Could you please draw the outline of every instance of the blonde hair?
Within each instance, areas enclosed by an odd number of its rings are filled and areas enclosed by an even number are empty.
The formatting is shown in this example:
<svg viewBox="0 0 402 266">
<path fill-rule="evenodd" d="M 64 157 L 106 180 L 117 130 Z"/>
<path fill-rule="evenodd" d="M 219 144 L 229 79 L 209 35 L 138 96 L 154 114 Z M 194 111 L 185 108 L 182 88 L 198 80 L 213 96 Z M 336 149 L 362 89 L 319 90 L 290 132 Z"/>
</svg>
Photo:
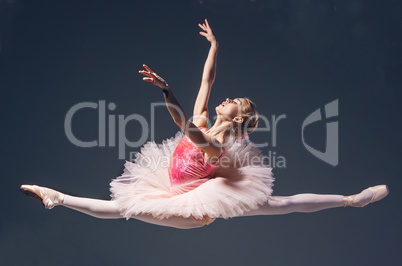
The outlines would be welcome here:
<svg viewBox="0 0 402 266">
<path fill-rule="evenodd" d="M 236 136 L 240 137 L 241 136 L 245 133 L 251 134 L 258 126 L 259 119 L 257 110 L 256 105 L 254 102 L 247 98 L 243 98 L 244 102 L 242 106 L 241 113 L 241 117 L 243 118 L 243 122 L 241 123 L 236 123 L 233 127 L 233 131 L 235 135 Z"/>
</svg>

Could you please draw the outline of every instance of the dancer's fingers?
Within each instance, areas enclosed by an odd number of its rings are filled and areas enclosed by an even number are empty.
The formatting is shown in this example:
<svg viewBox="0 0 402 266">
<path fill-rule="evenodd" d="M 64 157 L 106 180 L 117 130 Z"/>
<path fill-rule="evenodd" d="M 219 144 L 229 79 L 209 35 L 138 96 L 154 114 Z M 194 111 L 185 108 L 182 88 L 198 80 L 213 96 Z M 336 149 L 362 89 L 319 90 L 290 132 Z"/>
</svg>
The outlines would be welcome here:
<svg viewBox="0 0 402 266">
<path fill-rule="evenodd" d="M 147 69 L 148 71 L 152 73 L 153 72 L 147 65 L 143 64 L 143 67 Z"/>
<path fill-rule="evenodd" d="M 143 77 L 143 79 L 144 81 L 153 82 L 153 78 L 145 77 Z"/>
<path fill-rule="evenodd" d="M 199 22 L 198 26 L 205 31 L 206 29 L 204 25 L 201 25 Z"/>
<path fill-rule="evenodd" d="M 139 73 L 144 74 L 151 74 L 147 71 L 143 70 L 139 70 Z"/>
<path fill-rule="evenodd" d="M 207 34 L 204 32 L 199 32 L 201 36 L 202 35 L 204 36 L 207 37 Z"/>
<path fill-rule="evenodd" d="M 210 28 L 209 24 L 206 18 L 205 21 L 206 25 L 209 29 Z"/>
<path fill-rule="evenodd" d="M 152 76 L 152 74 L 146 71 L 142 70 L 140 70 L 139 73 L 144 75 L 151 76 Z"/>
</svg>

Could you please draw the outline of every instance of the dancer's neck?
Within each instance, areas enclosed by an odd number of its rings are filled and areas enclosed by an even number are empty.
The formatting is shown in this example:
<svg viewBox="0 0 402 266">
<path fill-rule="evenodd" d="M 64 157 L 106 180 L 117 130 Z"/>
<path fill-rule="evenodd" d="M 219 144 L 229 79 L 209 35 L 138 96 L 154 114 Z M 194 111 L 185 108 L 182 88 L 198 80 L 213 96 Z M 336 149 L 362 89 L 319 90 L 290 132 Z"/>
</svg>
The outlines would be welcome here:
<svg viewBox="0 0 402 266">
<path fill-rule="evenodd" d="M 232 121 L 229 121 L 218 117 L 214 124 L 210 129 L 209 131 L 211 135 L 215 137 L 220 143 L 226 143 L 228 140 L 230 136 L 232 131 L 231 129 L 232 125 Z"/>
</svg>

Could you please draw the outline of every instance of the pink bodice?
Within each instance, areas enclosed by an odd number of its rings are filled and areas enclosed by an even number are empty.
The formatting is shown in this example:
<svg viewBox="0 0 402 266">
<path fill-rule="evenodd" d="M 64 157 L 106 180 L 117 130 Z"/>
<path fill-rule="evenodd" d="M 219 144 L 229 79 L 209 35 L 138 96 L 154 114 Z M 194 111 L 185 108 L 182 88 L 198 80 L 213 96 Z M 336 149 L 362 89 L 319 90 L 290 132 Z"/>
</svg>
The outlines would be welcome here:
<svg viewBox="0 0 402 266">
<path fill-rule="evenodd" d="M 195 188 L 209 180 L 216 164 L 210 164 L 205 158 L 201 149 L 197 146 L 186 136 L 184 136 L 177 145 L 171 157 L 169 167 L 169 174 L 171 186 L 171 192 L 174 194 L 183 194 Z"/>
</svg>

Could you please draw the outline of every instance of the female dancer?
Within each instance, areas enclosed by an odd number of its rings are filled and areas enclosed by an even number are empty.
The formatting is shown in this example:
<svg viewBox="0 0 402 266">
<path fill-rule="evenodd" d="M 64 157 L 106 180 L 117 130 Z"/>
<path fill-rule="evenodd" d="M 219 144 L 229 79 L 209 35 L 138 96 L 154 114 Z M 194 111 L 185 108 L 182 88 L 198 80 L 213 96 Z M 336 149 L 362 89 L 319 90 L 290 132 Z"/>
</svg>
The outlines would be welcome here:
<svg viewBox="0 0 402 266">
<path fill-rule="evenodd" d="M 215 79 L 218 43 L 207 21 L 199 26 L 203 31 L 199 33 L 210 42 L 211 46 L 204 67 L 201 86 L 195 103 L 192 123 L 186 116 L 166 81 L 145 65 L 139 73 L 146 76 L 142 79 L 161 88 L 168 109 L 175 123 L 184 133 L 178 132 L 175 137 L 158 145 L 152 142 L 147 143 L 137 155 L 135 163 L 126 162 L 124 173 L 111 182 L 112 200 L 101 200 L 71 196 L 48 188 L 31 185 L 22 185 L 20 190 L 29 196 L 40 199 L 47 209 L 61 205 L 98 218 L 110 219 L 119 218 L 132 218 L 159 225 L 185 229 L 201 227 L 212 222 L 217 218 L 227 218 L 241 216 L 285 214 L 295 212 L 313 212 L 325 209 L 343 206 L 361 207 L 384 198 L 389 192 L 386 185 L 371 187 L 358 194 L 350 196 L 315 194 L 307 193 L 290 196 L 271 196 L 274 179 L 271 167 L 263 165 L 261 151 L 247 141 L 247 134 L 252 132 L 258 125 L 258 115 L 254 103 L 246 98 L 227 99 L 216 107 L 217 119 L 212 127 L 208 129 L 208 111 L 207 106 L 212 85 Z M 169 158 L 169 165 L 162 166 L 164 158 Z"/>
</svg>

